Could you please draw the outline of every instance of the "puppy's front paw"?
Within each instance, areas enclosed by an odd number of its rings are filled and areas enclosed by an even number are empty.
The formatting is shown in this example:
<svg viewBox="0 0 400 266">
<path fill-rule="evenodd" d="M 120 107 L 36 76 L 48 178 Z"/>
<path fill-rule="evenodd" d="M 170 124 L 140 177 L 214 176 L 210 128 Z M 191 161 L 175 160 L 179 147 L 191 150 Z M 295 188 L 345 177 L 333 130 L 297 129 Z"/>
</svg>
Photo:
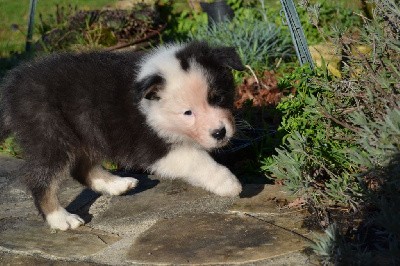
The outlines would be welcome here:
<svg viewBox="0 0 400 266">
<path fill-rule="evenodd" d="M 217 186 L 214 188 L 213 192 L 218 195 L 221 196 L 226 196 L 231 197 L 238 196 L 242 190 L 242 186 L 238 180 L 231 172 L 225 174 L 223 177 L 222 182 L 219 182 Z"/>
<path fill-rule="evenodd" d="M 64 209 L 63 208 L 59 208 L 59 209 L 46 215 L 46 220 L 52 229 L 56 229 L 64 231 L 70 229 L 75 229 L 81 225 L 85 224 L 84 220 L 77 215 L 76 214 L 72 214 L 68 212 Z"/>
</svg>

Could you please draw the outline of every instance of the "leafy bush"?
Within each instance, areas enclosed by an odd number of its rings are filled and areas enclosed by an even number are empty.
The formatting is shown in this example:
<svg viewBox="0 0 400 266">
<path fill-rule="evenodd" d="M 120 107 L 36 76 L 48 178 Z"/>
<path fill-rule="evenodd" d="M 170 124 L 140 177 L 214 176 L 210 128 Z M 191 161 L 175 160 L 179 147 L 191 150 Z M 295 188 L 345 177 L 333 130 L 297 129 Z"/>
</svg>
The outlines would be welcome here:
<svg viewBox="0 0 400 266">
<path fill-rule="evenodd" d="M 297 9 L 302 26 L 309 44 L 316 44 L 334 35 L 338 28 L 342 31 L 349 30 L 355 30 L 361 26 L 362 21 L 359 15 L 351 9 L 343 7 L 343 4 L 328 0 L 316 1 L 301 0 Z M 310 4 L 311 1 L 314 4 Z"/>
<path fill-rule="evenodd" d="M 354 193 L 343 187 L 354 189 L 359 185 L 349 185 L 355 183 L 354 174 L 359 173 L 361 169 L 375 167 L 387 162 L 388 158 L 399 150 L 398 140 L 399 134 L 398 129 L 399 125 L 397 111 L 399 107 L 399 77 L 398 42 L 391 33 L 390 25 L 380 19 L 365 25 L 364 32 L 360 39 L 350 42 L 342 43 L 342 50 L 348 54 L 346 66 L 343 68 L 346 74 L 344 79 L 331 79 L 325 70 L 314 73 L 306 68 L 301 69 L 288 76 L 281 82 L 282 86 L 294 86 L 297 91 L 296 96 L 287 98 L 276 107 L 283 112 L 283 116 L 280 130 L 287 132 L 285 146 L 277 150 L 278 155 L 274 156 L 273 162 L 267 160 L 263 169 L 283 178 L 289 185 L 292 180 L 304 180 L 305 188 L 312 187 L 318 191 L 320 186 L 324 190 L 317 195 L 341 202 L 346 202 L 347 192 Z M 289 175 L 294 171 L 286 167 L 284 156 L 292 158 L 301 158 L 303 163 L 299 163 L 303 172 L 301 175 Z M 369 55 L 364 55 L 355 48 L 370 42 L 371 36 L 377 48 Z M 330 189 L 339 189 L 337 180 L 340 176 L 345 177 L 342 188 L 335 192 L 331 193 Z"/>
<path fill-rule="evenodd" d="M 183 6 L 183 2 L 178 1 L 159 0 L 157 8 L 162 20 L 167 22 L 167 27 L 164 31 L 162 35 L 162 41 L 168 42 L 171 41 L 177 42 L 178 41 L 186 41 L 190 32 L 195 33 L 199 27 L 206 26 L 208 22 L 208 18 L 206 13 L 200 12 L 193 10 L 188 6 Z"/>
<path fill-rule="evenodd" d="M 271 172 L 275 178 L 284 182 L 289 189 L 301 194 L 306 193 L 314 202 L 339 203 L 346 205 L 351 204 L 354 198 L 350 197 L 360 190 L 354 178 L 350 175 L 354 173 L 354 165 L 348 161 L 342 151 L 352 145 L 350 141 L 346 141 L 346 136 L 352 132 L 343 126 L 332 121 L 329 112 L 335 109 L 336 95 L 329 85 L 332 81 L 325 68 L 314 73 L 306 66 L 295 70 L 292 74 L 285 76 L 279 86 L 296 86 L 296 95 L 285 99 L 278 104 L 277 109 L 281 111 L 283 115 L 279 130 L 288 133 L 284 138 L 285 145 L 276 149 L 277 154 L 272 157 L 264 158 L 262 170 Z"/>
<path fill-rule="evenodd" d="M 294 86 L 297 90 L 296 96 L 285 98 L 277 107 L 284 113 L 280 130 L 286 133 L 283 146 L 277 149 L 275 155 L 263 160 L 263 170 L 274 178 L 280 180 L 292 190 L 300 194 L 316 207 L 329 213 L 331 207 L 339 204 L 351 210 L 358 210 L 363 216 L 363 222 L 358 225 L 351 221 L 353 229 L 342 235 L 348 228 L 338 228 L 337 236 L 329 231 L 326 239 L 320 241 L 316 251 L 330 263 L 346 265 L 369 263 L 373 265 L 400 264 L 400 233 L 398 226 L 400 207 L 400 79 L 399 41 L 400 11 L 399 4 L 391 0 L 374 0 L 376 18 L 371 21 L 366 20 L 357 36 L 352 33 L 340 32 L 335 42 L 339 47 L 343 56 L 342 67 L 343 79 L 330 78 L 325 68 L 314 73 L 306 69 L 301 69 L 281 81 L 281 86 Z M 372 45 L 372 49 L 363 49 Z"/>
</svg>

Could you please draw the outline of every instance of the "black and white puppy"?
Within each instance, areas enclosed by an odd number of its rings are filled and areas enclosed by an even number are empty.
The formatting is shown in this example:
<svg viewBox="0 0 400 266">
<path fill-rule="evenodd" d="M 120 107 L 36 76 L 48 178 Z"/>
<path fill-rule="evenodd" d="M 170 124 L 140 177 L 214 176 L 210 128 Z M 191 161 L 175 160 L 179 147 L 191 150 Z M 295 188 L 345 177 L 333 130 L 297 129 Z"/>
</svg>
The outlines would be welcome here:
<svg viewBox="0 0 400 266">
<path fill-rule="evenodd" d="M 201 41 L 186 44 L 172 45 L 157 48 L 147 53 L 121 53 L 97 52 L 76 54 L 66 53 L 54 55 L 21 65 L 7 74 L 1 89 L 1 138 L 13 133 L 23 150 L 26 163 L 22 171 L 25 181 L 33 196 L 36 206 L 52 228 L 63 230 L 80 226 L 84 222 L 79 216 L 67 212 L 60 204 L 57 197 L 58 185 L 63 176 L 71 176 L 95 191 L 112 195 L 120 195 L 135 187 L 138 181 L 131 177 L 122 178 L 105 171 L 101 166 L 102 160 L 109 160 L 127 168 L 140 168 L 167 178 L 181 178 L 193 185 L 201 187 L 222 196 L 237 196 L 241 190 L 241 185 L 235 176 L 225 167 L 215 162 L 207 152 L 213 149 L 221 147 L 228 143 L 235 130 L 234 121 L 231 111 L 234 99 L 234 85 L 231 69 L 243 70 L 243 65 L 234 49 L 226 47 L 211 47 Z"/>
</svg>

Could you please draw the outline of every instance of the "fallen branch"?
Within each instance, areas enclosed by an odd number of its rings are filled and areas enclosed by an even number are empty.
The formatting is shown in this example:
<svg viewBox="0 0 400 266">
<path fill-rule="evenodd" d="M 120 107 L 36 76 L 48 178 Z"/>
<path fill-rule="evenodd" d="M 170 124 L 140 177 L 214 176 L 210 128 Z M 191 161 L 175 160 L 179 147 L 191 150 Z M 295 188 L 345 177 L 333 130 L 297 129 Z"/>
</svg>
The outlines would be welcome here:
<svg viewBox="0 0 400 266">
<path fill-rule="evenodd" d="M 140 39 L 135 40 L 127 43 L 118 44 L 104 49 L 106 51 L 111 51 L 127 47 L 144 42 L 156 36 L 157 35 L 161 34 L 162 31 L 166 28 L 166 24 L 164 24 L 160 29 L 156 30 L 154 30 L 146 36 Z"/>
</svg>

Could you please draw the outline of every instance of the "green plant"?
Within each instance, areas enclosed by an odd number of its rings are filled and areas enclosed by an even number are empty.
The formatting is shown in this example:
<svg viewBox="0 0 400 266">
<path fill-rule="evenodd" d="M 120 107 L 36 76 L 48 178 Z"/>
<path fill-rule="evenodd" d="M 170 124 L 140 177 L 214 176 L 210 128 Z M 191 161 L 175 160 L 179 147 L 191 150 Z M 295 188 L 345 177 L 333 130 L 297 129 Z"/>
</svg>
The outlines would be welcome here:
<svg viewBox="0 0 400 266">
<path fill-rule="evenodd" d="M 332 233 L 328 233 L 328 239 L 316 249 L 331 263 L 343 265 L 362 265 L 366 263 L 388 265 L 398 265 L 400 256 L 400 233 L 397 226 L 399 220 L 400 186 L 400 85 L 400 62 L 399 58 L 400 44 L 398 37 L 400 25 L 400 6 L 392 0 L 375 0 L 375 19 L 371 21 L 366 19 L 357 36 L 338 30 L 335 42 L 343 56 L 342 68 L 343 79 L 331 78 L 324 69 L 315 72 L 305 69 L 300 69 L 285 77 L 279 84 L 283 87 L 291 86 L 296 88 L 296 95 L 285 99 L 277 106 L 283 114 L 280 130 L 286 132 L 283 145 L 276 150 L 276 154 L 263 160 L 263 169 L 274 178 L 280 180 L 292 190 L 299 193 L 316 207 L 329 213 L 333 206 L 340 205 L 351 213 L 353 209 L 363 214 L 363 222 L 355 225 L 353 221 L 342 222 L 334 239 Z M 363 49 L 372 43 L 375 49 Z M 358 230 L 350 230 L 342 224 L 348 225 Z M 326 244 L 336 240 L 336 244 Z"/>
<path fill-rule="evenodd" d="M 291 43 L 290 36 L 274 24 L 263 20 L 255 19 L 247 19 L 243 20 L 235 19 L 232 21 L 227 21 L 216 24 L 204 25 L 198 29 L 195 33 L 189 32 L 190 39 L 207 40 L 214 45 L 222 45 L 235 47 L 244 63 L 256 69 L 261 69 L 277 58 L 289 58 L 294 54 Z"/>
<path fill-rule="evenodd" d="M 25 47 L 26 35 L 28 20 L 27 22 L 29 11 L 29 1 L 24 2 L 11 0 L 1 0 L 0 17 L 0 23 L 1 27 L 0 34 L 0 57 L 6 57 L 13 56 L 13 54 L 23 52 Z M 56 4 L 63 6 L 71 5 L 73 6 L 77 5 L 81 8 L 86 10 L 91 9 L 100 9 L 106 6 L 112 6 L 118 1 L 112 0 L 65 0 L 48 0 L 44 1 L 38 1 L 36 8 L 35 25 L 38 25 L 39 21 L 39 13 L 46 15 L 53 12 L 53 9 Z M 35 28 L 33 39 L 35 43 L 40 37 L 37 30 Z"/>
<path fill-rule="evenodd" d="M 313 201 L 329 203 L 340 203 L 345 205 L 352 204 L 354 200 L 351 195 L 357 194 L 359 189 L 351 175 L 354 171 L 354 165 L 348 162 L 341 150 L 352 146 L 351 142 L 342 140 L 348 135 L 349 130 L 331 121 L 326 111 L 335 109 L 335 95 L 328 85 L 323 86 L 324 82 L 329 84 L 332 80 L 326 69 L 313 72 L 309 67 L 305 66 L 284 77 L 278 85 L 283 88 L 293 85 L 296 89 L 296 96 L 290 96 L 279 103 L 277 107 L 282 113 L 282 119 L 279 131 L 287 133 L 283 138 L 285 145 L 276 149 L 276 155 L 264 159 L 262 170 L 272 172 L 275 178 L 284 182 L 289 189 L 302 194 L 306 193 Z"/>
<path fill-rule="evenodd" d="M 22 153 L 22 151 L 21 149 L 16 142 L 14 138 L 15 137 L 9 137 L 3 141 L 0 145 L 0 151 L 1 153 L 5 153 L 15 157 L 21 157 Z"/>
<path fill-rule="evenodd" d="M 167 26 L 162 35 L 162 41 L 166 42 L 173 41 L 186 41 L 190 32 L 194 34 L 197 32 L 198 28 L 208 24 L 208 18 L 206 13 L 200 12 L 190 9 L 190 7 L 186 5 L 182 6 L 182 2 L 178 1 L 171 2 L 173 1 L 161 0 L 163 1 L 159 1 L 158 7 L 158 11 L 162 20 L 167 22 Z"/>
<path fill-rule="evenodd" d="M 356 10 L 362 14 L 361 10 L 353 9 L 343 6 L 343 4 L 325 0 L 321 1 L 315 1 L 301 0 L 297 9 L 302 26 L 309 44 L 315 44 L 330 38 L 334 36 L 339 27 L 341 32 L 348 31 L 354 31 L 363 24 L 361 17 L 357 14 Z"/>
<path fill-rule="evenodd" d="M 280 82 L 281 86 L 295 86 L 297 96 L 286 98 L 277 107 L 283 114 L 280 130 L 287 131 L 285 147 L 278 149 L 274 164 L 266 163 L 263 169 L 278 173 L 290 184 L 290 177 L 284 177 L 283 173 L 293 171 L 285 168 L 284 158 L 294 154 L 303 160 L 300 164 L 304 172 L 292 178 L 296 180 L 301 180 L 308 176 L 313 182 L 309 180 L 305 182 L 305 188 L 313 187 L 318 192 L 318 197 L 330 199 L 344 203 L 350 203 L 348 193 L 354 197 L 358 191 L 354 175 L 364 168 L 370 168 L 378 165 L 379 160 L 384 163 L 382 156 L 393 154 L 400 148 L 396 143 L 399 133 L 395 128 L 400 126 L 397 121 L 398 115 L 396 110 L 399 106 L 398 70 L 400 66 L 397 59 L 398 41 L 390 37 L 390 28 L 380 20 L 366 25 L 363 38 L 352 43 L 343 44 L 342 50 L 349 55 L 346 78 L 342 80 L 330 78 L 326 70 L 314 72 L 306 68 L 300 69 L 287 76 Z M 371 36 L 375 38 L 375 42 L 380 44 L 378 49 L 368 57 L 360 53 L 355 47 L 370 41 Z M 380 136 L 371 136 L 371 132 Z M 375 149 L 370 145 L 378 145 Z M 355 75 L 361 71 L 362 75 Z M 362 143 L 365 147 L 361 151 Z M 388 152 L 390 146 L 391 153 Z"/>
</svg>

